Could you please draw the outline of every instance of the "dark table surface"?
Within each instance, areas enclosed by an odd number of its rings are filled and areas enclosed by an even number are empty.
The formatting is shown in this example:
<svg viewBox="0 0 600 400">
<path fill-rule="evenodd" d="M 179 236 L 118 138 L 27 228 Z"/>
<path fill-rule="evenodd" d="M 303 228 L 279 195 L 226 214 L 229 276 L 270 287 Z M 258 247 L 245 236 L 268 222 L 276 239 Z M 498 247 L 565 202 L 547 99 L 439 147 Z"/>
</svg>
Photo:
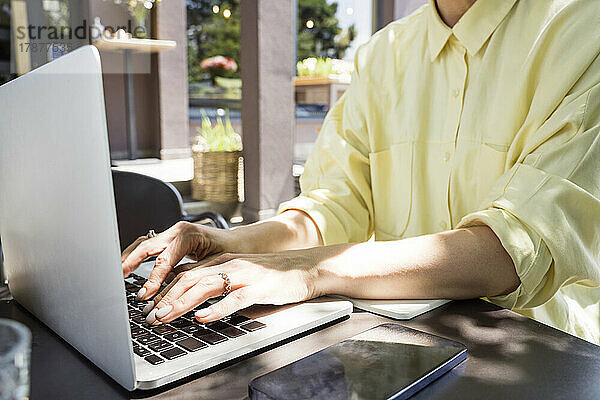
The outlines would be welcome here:
<svg viewBox="0 0 600 400">
<path fill-rule="evenodd" d="M 481 300 L 452 302 L 440 308 L 409 321 L 398 321 L 400 324 L 461 342 L 469 349 L 467 360 L 413 397 L 417 399 L 600 399 L 600 347 Z M 0 318 L 9 318 L 20 321 L 29 327 L 33 334 L 31 380 L 31 399 L 117 399 L 134 398 L 179 399 L 237 399 L 247 397 L 247 385 L 252 379 L 373 327 L 393 320 L 363 312 L 354 312 L 349 319 L 205 375 L 199 374 L 160 390 L 127 392 L 15 302 L 2 300 L 0 304 Z"/>
</svg>

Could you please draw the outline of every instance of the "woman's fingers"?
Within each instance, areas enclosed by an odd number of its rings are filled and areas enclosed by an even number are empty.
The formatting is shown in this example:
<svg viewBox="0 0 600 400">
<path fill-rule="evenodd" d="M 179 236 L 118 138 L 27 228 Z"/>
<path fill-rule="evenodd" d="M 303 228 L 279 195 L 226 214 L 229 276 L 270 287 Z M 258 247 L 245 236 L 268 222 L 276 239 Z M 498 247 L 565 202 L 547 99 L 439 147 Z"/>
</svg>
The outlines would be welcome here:
<svg viewBox="0 0 600 400">
<path fill-rule="evenodd" d="M 167 246 L 166 242 L 158 236 L 150 239 L 140 238 L 133 243 L 138 242 L 137 246 L 129 252 L 126 256 L 122 257 L 122 264 L 124 275 L 128 275 L 136 269 L 137 269 L 142 262 L 149 257 L 160 254 Z"/>
<path fill-rule="evenodd" d="M 236 290 L 235 290 L 216 303 L 204 309 L 200 310 L 195 313 L 195 317 L 199 322 L 204 323 L 210 322 L 221 319 L 239 310 L 250 306 L 254 303 L 249 287 L 242 287 Z"/>
<path fill-rule="evenodd" d="M 143 300 L 148 299 L 157 293 L 167 276 L 185 256 L 190 255 L 197 258 L 202 258 L 212 251 L 210 243 L 203 233 L 196 230 L 188 224 L 178 224 L 176 226 L 176 233 L 165 249 L 160 254 L 157 258 L 155 267 L 147 281 L 138 294 L 138 299 Z"/>
<path fill-rule="evenodd" d="M 168 292 L 177 282 L 180 277 L 179 275 L 178 275 L 173 278 L 172 278 L 167 286 L 161 290 L 161 292 L 156 295 L 153 299 L 149 301 L 142 311 L 142 313 L 146 315 L 150 313 L 150 311 L 154 309 L 155 305 L 159 303 L 162 299 Z"/>
<path fill-rule="evenodd" d="M 155 308 L 160 308 L 170 304 L 177 299 L 198 282 L 198 278 L 194 271 L 188 271 L 178 276 L 176 281 L 174 281 L 161 291 L 161 293 L 154 298 Z"/>
<path fill-rule="evenodd" d="M 141 236 L 132 244 L 126 248 L 122 255 L 122 261 L 124 274 L 128 275 L 136 269 L 148 257 L 157 255 L 164 251 L 170 242 L 188 228 L 186 223 L 178 223 L 150 239 L 145 236 Z"/>
<path fill-rule="evenodd" d="M 211 275 L 200 278 L 192 278 L 182 277 L 160 301 L 152 312 L 148 316 L 146 322 L 150 324 L 155 323 L 157 320 L 161 322 L 169 322 L 191 310 L 198 305 L 213 297 L 219 296 L 223 290 L 223 283 L 221 278 L 216 275 Z"/>
<path fill-rule="evenodd" d="M 152 300 L 148 302 L 148 305 L 144 308 L 143 313 L 147 314 L 154 308 L 179 280 L 186 271 L 190 271 L 196 268 L 201 268 L 213 261 L 204 261 L 199 263 L 188 263 L 179 265 L 173 270 L 166 275 L 165 281 L 169 284 L 161 290 L 158 294 L 156 294 Z M 213 255 L 212 259 L 216 258 Z"/>
<path fill-rule="evenodd" d="M 139 247 L 141 243 L 149 239 L 145 236 L 142 236 L 137 239 L 125 249 L 122 253 L 121 260 L 124 278 L 128 276 L 138 267 L 132 262 L 128 261 L 129 257 L 133 251 Z"/>
<path fill-rule="evenodd" d="M 190 245 L 184 242 L 186 238 L 183 236 L 176 236 L 162 252 L 157 258 L 155 265 L 148 279 L 138 293 L 138 299 L 143 300 L 148 299 L 154 295 L 159 291 L 160 287 L 165 280 L 167 276 L 180 261 L 185 257 L 188 252 Z"/>
<path fill-rule="evenodd" d="M 132 251 L 139 246 L 140 243 L 148 239 L 147 238 L 146 236 L 140 236 L 122 252 L 121 262 L 123 263 L 127 258 Z"/>
</svg>

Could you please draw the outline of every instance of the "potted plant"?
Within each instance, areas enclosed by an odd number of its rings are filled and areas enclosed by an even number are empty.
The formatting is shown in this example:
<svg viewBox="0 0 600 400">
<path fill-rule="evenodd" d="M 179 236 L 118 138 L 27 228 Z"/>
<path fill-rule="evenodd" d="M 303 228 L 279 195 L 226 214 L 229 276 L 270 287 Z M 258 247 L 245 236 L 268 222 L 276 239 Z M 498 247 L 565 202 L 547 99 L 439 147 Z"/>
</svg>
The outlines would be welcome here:
<svg viewBox="0 0 600 400">
<path fill-rule="evenodd" d="M 194 165 L 194 177 L 192 181 L 192 198 L 196 200 L 202 200 L 220 203 L 239 202 L 238 184 L 242 152 L 241 136 L 233 130 L 229 116 L 229 112 L 226 113 L 225 124 L 219 115 L 217 122 L 214 126 L 204 111 L 202 111 L 202 127 L 198 129 L 198 134 L 194 139 L 192 150 Z"/>
<path fill-rule="evenodd" d="M 208 58 L 201 61 L 200 68 L 206 72 L 210 77 L 212 85 L 216 85 L 216 79 L 219 77 L 225 77 L 230 73 L 235 72 L 239 69 L 236 61 L 231 58 L 222 56 L 216 56 Z"/>
</svg>

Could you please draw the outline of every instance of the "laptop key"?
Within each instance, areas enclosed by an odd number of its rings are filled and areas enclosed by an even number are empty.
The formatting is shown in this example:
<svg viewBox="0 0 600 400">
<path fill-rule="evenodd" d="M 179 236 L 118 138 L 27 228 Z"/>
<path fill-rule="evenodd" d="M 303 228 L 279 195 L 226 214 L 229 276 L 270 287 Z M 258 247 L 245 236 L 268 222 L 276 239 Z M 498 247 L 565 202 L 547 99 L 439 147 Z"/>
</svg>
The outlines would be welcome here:
<svg viewBox="0 0 600 400">
<path fill-rule="evenodd" d="M 182 347 L 186 350 L 190 352 L 194 352 L 203 348 L 208 347 L 208 345 L 202 342 L 191 337 L 188 338 L 177 342 L 176 343 L 177 345 Z"/>
<path fill-rule="evenodd" d="M 197 332 L 194 333 L 193 336 L 209 344 L 213 345 L 229 340 L 224 336 L 214 332 L 207 329 L 202 329 Z"/>
<path fill-rule="evenodd" d="M 166 325 L 158 325 L 152 329 L 152 332 L 161 335 L 163 335 L 171 333 L 176 332 L 176 329 L 170 326 Z"/>
<path fill-rule="evenodd" d="M 192 322 L 182 319 L 178 319 L 176 320 L 171 322 L 170 325 L 174 327 L 179 329 L 192 325 Z"/>
<path fill-rule="evenodd" d="M 127 282 L 125 282 L 125 287 L 127 292 L 132 293 L 139 291 L 140 287 L 141 286 L 137 285 Z"/>
<path fill-rule="evenodd" d="M 136 340 L 139 343 L 145 345 L 158 341 L 161 339 L 159 336 L 149 333 L 148 334 L 137 337 Z"/>
<path fill-rule="evenodd" d="M 130 320 L 139 324 L 144 324 L 146 320 L 146 317 L 140 313 L 140 315 L 136 316 L 132 316 L 130 319 Z"/>
<path fill-rule="evenodd" d="M 216 321 L 208 323 L 205 324 L 206 327 L 219 332 L 224 329 L 225 329 L 232 326 L 220 320 L 218 321 Z"/>
<path fill-rule="evenodd" d="M 192 325 L 182 328 L 181 330 L 189 334 L 193 334 L 193 333 L 198 331 L 203 328 L 200 325 L 196 324 L 190 324 Z"/>
<path fill-rule="evenodd" d="M 178 347 L 177 347 L 172 348 L 172 349 L 161 352 L 160 355 L 169 360 L 171 360 L 184 355 L 186 354 L 186 351 L 185 351 Z"/>
<path fill-rule="evenodd" d="M 207 327 L 229 337 L 233 338 L 241 336 L 247 333 L 226 323 L 222 321 L 217 321 L 206 324 Z"/>
<path fill-rule="evenodd" d="M 133 275 L 129 276 L 134 280 L 134 282 L 141 286 L 142 285 L 146 282 L 146 279 L 138 275 Z"/>
<path fill-rule="evenodd" d="M 227 336 L 231 338 L 235 338 L 246 334 L 246 332 L 242 330 L 231 326 L 220 330 L 219 333 L 220 333 Z"/>
<path fill-rule="evenodd" d="M 151 356 L 145 357 L 145 360 L 154 365 L 156 365 L 165 362 L 165 360 L 160 357 L 156 355 L 149 355 Z"/>
<path fill-rule="evenodd" d="M 134 353 L 138 355 L 139 356 L 144 357 L 150 355 L 151 353 L 149 350 L 143 347 L 140 346 L 136 348 L 134 346 Z"/>
<path fill-rule="evenodd" d="M 173 344 L 169 342 L 164 340 L 160 340 L 160 341 L 149 344 L 147 347 L 156 352 L 160 352 L 168 349 L 174 346 L 173 345 Z"/>
<path fill-rule="evenodd" d="M 253 321 L 248 323 L 240 325 L 240 327 L 248 331 L 252 332 L 265 327 L 266 325 L 260 322 L 256 321 Z"/>
<path fill-rule="evenodd" d="M 232 324 L 233 325 L 239 325 L 246 322 L 251 321 L 251 319 L 245 316 L 237 314 L 234 314 L 229 317 L 228 323 Z"/>
<path fill-rule="evenodd" d="M 184 339 L 188 337 L 189 336 L 180 331 L 176 331 L 174 332 L 169 334 L 165 334 L 163 337 L 167 340 L 174 342 L 180 340 L 180 339 Z"/>
<path fill-rule="evenodd" d="M 147 333 L 149 332 L 147 330 L 137 326 L 131 328 L 131 333 L 133 337 L 138 337 Z"/>
</svg>

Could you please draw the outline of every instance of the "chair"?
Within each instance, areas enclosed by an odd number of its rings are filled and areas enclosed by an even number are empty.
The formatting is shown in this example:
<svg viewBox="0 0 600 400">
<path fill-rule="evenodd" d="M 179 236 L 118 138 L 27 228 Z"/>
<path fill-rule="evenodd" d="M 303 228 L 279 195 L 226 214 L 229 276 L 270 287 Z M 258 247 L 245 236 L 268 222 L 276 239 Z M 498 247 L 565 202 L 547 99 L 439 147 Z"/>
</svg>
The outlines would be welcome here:
<svg viewBox="0 0 600 400">
<path fill-rule="evenodd" d="M 196 215 L 190 215 L 185 212 L 181 195 L 173 185 L 145 175 L 112 169 L 112 174 L 120 241 L 123 250 L 140 236 L 147 234 L 150 229 L 154 230 L 158 233 L 165 230 L 179 221 L 195 222 L 206 221 L 217 228 L 228 229 L 228 223 L 221 214 L 213 212 L 206 212 Z"/>
</svg>

